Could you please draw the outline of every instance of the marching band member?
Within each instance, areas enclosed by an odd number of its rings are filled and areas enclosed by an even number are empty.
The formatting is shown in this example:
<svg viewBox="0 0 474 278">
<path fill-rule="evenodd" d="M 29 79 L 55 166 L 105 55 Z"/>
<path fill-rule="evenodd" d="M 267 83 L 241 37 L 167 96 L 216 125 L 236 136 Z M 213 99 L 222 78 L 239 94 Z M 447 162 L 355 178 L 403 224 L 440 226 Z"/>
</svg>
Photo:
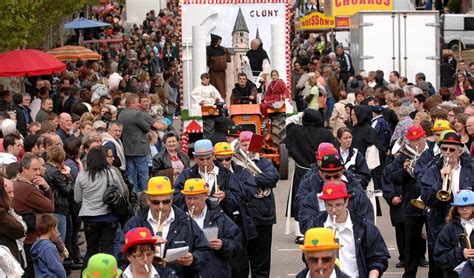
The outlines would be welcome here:
<svg viewBox="0 0 474 278">
<path fill-rule="evenodd" d="M 148 182 L 148 187 L 145 193 L 149 208 L 143 210 L 133 217 L 125 224 L 121 238 L 121 244 L 125 242 L 124 235 L 129 231 L 135 228 L 142 227 L 146 228 L 155 235 L 160 237 L 158 247 L 160 252 L 159 257 L 166 258 L 166 251 L 170 249 L 188 246 L 189 250 L 187 254 L 174 261 L 167 264 L 171 269 L 175 270 L 178 277 L 199 277 L 200 272 L 204 270 L 206 265 L 210 259 L 210 250 L 208 243 L 204 234 L 197 224 L 180 209 L 173 205 L 173 191 L 169 178 L 161 176 L 151 178 Z"/>
<path fill-rule="evenodd" d="M 446 217 L 450 206 L 448 197 L 443 200 L 437 199 L 437 195 L 441 198 L 441 194 L 437 194 L 443 188 L 448 194 L 464 189 L 472 190 L 474 186 L 474 169 L 471 157 L 468 153 L 463 153 L 463 146 L 460 135 L 454 132 L 449 131 L 444 133 L 444 137 L 440 140 L 441 158 L 439 161 L 435 161 L 431 167 L 426 171 L 421 179 L 422 200 L 430 209 L 428 216 L 428 250 L 430 263 L 433 259 L 433 254 L 436 237 L 444 226 Z M 442 272 L 438 265 L 433 262 L 430 266 L 429 272 L 435 275 Z"/>
<path fill-rule="evenodd" d="M 337 242 L 333 232 L 329 229 L 325 228 L 310 228 L 305 234 L 304 244 L 300 246 L 303 252 L 305 260 L 307 263 L 307 267 L 295 276 L 298 278 L 331 278 L 329 277 L 343 278 L 350 277 L 341 271 L 341 269 L 336 264 L 337 252 L 342 246 Z"/>
<path fill-rule="evenodd" d="M 349 273 L 353 277 L 380 277 L 388 266 L 389 253 L 380 231 L 369 221 L 365 218 L 354 214 L 349 211 L 348 207 L 351 195 L 347 193 L 347 188 L 345 182 L 336 182 L 330 181 L 325 185 L 319 198 L 324 201 L 326 210 L 314 218 L 312 218 L 308 227 L 322 227 L 331 229 L 339 235 L 339 243 L 343 246 L 339 251 L 339 261 L 342 269 L 345 273 Z"/>
<path fill-rule="evenodd" d="M 447 225 L 442 229 L 437 238 L 433 257 L 436 262 L 443 269 L 444 277 L 457 277 L 466 261 L 474 259 L 474 250 L 472 244 L 474 241 L 474 235 L 473 231 L 474 225 L 474 192 L 469 190 L 461 190 L 456 194 L 454 194 L 454 200 L 447 218 Z M 459 272 L 454 271 L 459 268 Z"/>
<path fill-rule="evenodd" d="M 138 227 L 127 232 L 125 236 L 125 243 L 122 248 L 122 252 L 126 257 L 130 264 L 127 267 L 122 274 L 122 278 L 147 277 L 165 277 L 169 278 L 173 277 L 177 277 L 172 270 L 165 266 L 161 266 L 153 263 L 153 260 L 155 252 L 155 245 L 158 239 L 152 236 L 150 230 L 144 227 Z"/>
<path fill-rule="evenodd" d="M 263 158 L 257 153 L 248 151 L 249 144 L 253 133 L 247 131 L 240 133 L 240 147 L 263 173 L 255 175 L 255 179 L 257 186 L 257 192 L 248 204 L 249 210 L 256 226 L 258 238 L 248 241 L 247 247 L 252 277 L 270 277 L 271 248 L 272 238 L 272 230 L 273 226 L 276 222 L 276 215 L 275 200 L 273 190 L 276 186 L 279 179 L 279 173 L 270 160 Z"/>
<path fill-rule="evenodd" d="M 410 200 L 417 199 L 420 195 L 420 188 L 416 183 L 416 179 L 414 175 L 414 165 L 419 154 L 429 148 L 426 142 L 425 132 L 419 125 L 413 125 L 407 130 L 406 138 L 409 143 L 409 147 L 414 151 L 413 157 L 409 157 L 402 148 L 395 160 L 385 169 L 384 174 L 393 185 L 401 187 L 401 199 L 397 195 L 389 202 L 394 205 L 401 202 L 403 208 L 404 220 L 404 263 L 405 272 L 403 277 L 416 277 L 418 266 L 424 259 L 424 255 L 426 251 L 426 241 L 421 237 L 423 225 L 426 221 L 426 217 L 423 210 L 412 205 Z"/>
<path fill-rule="evenodd" d="M 237 224 L 241 232 L 241 239 L 242 249 L 240 253 L 231 260 L 232 270 L 232 277 L 248 277 L 249 273 L 249 262 L 247 252 L 247 241 L 257 238 L 257 232 L 252 218 L 248 209 L 247 204 L 253 197 L 256 192 L 256 185 L 255 180 L 251 172 L 245 168 L 239 165 L 232 160 L 233 150 L 230 144 L 225 142 L 219 142 L 214 147 L 214 153 L 215 159 L 221 163 L 227 169 L 232 172 L 231 179 L 241 184 L 246 198 L 241 200 L 242 204 L 239 210 L 233 212 L 231 216 L 232 220 Z"/>
<path fill-rule="evenodd" d="M 343 175 L 344 167 L 338 155 L 327 155 L 322 158 L 322 161 L 319 170 L 319 178 L 313 186 L 313 190 L 307 194 L 299 209 L 299 215 L 298 217 L 301 231 L 305 231 L 309 228 L 311 228 L 311 220 L 321 214 L 325 207 L 321 207 L 318 201 L 318 197 L 322 191 L 323 185 L 329 182 L 343 183 Z M 373 207 L 368 197 L 364 191 L 357 187 L 350 187 L 350 194 L 351 202 L 349 202 L 349 209 L 353 214 L 359 217 L 364 218 L 373 223 L 374 219 L 374 214 Z"/>
<path fill-rule="evenodd" d="M 346 127 L 341 127 L 337 132 L 337 140 L 339 144 L 339 150 L 345 169 L 352 172 L 363 188 L 367 188 L 367 186 L 371 180 L 371 176 L 370 171 L 368 167 L 367 162 L 363 154 L 358 151 L 357 149 L 352 147 L 352 131 Z"/>
<path fill-rule="evenodd" d="M 200 273 L 200 277 L 232 277 L 230 260 L 234 257 L 241 251 L 241 244 L 240 231 L 237 225 L 219 208 L 217 204 L 208 201 L 208 189 L 205 182 L 201 179 L 190 179 L 185 182 L 184 189 L 180 191 L 184 196 L 187 211 L 189 215 L 198 225 L 204 232 L 207 229 L 217 228 L 216 238 L 208 238 L 210 248 L 212 249 L 211 258 L 206 266 Z"/>
<path fill-rule="evenodd" d="M 210 196 L 211 197 L 216 199 L 219 205 L 229 217 L 236 211 L 240 209 L 241 203 L 240 199 L 245 199 L 244 191 L 238 182 L 234 182 L 230 177 L 232 173 L 228 170 L 219 162 L 214 159 L 214 150 L 211 141 L 207 139 L 203 139 L 195 142 L 195 148 L 194 155 L 196 164 L 190 168 L 185 169 L 178 177 L 175 183 L 175 188 L 178 191 L 173 195 L 177 206 L 181 208 L 184 207 L 184 199 L 181 191 L 184 187 L 185 181 L 192 178 L 201 178 L 208 184 Z"/>
</svg>

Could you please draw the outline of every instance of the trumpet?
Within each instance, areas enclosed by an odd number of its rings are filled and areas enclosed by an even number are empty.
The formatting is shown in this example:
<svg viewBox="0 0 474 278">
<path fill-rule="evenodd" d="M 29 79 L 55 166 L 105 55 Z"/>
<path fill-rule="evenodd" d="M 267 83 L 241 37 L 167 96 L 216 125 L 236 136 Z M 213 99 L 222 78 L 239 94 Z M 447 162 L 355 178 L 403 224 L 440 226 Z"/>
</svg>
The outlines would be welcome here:
<svg viewBox="0 0 474 278">
<path fill-rule="evenodd" d="M 451 199 L 452 195 L 451 190 L 451 186 L 450 173 L 443 175 L 443 181 L 441 190 L 439 190 L 436 194 L 436 196 L 438 200 L 443 202 L 447 202 Z M 448 164 L 449 166 L 449 157 L 447 157 L 446 160 L 446 162 L 444 166 L 445 168 Z"/>
<path fill-rule="evenodd" d="M 192 206 L 191 210 L 188 212 L 190 217 L 193 218 L 195 217 L 193 217 L 194 213 L 193 215 L 195 208 L 195 206 Z"/>
<path fill-rule="evenodd" d="M 337 244 L 339 244 L 339 231 L 337 227 L 337 223 L 336 220 L 337 216 L 336 215 L 332 215 L 332 221 L 334 237 Z M 339 252 L 337 251 L 336 257 L 338 258 L 339 256 Z"/>
<path fill-rule="evenodd" d="M 411 199 L 410 201 L 411 205 L 412 205 L 417 208 L 423 210 L 427 209 L 427 206 L 426 205 L 421 198 L 421 194 L 417 199 Z"/>
<path fill-rule="evenodd" d="M 158 216 L 157 237 L 158 236 L 162 237 L 163 233 L 163 226 L 161 222 L 162 215 L 162 211 L 160 209 Z M 155 246 L 155 257 L 161 258 L 161 243 L 157 243 Z"/>
</svg>

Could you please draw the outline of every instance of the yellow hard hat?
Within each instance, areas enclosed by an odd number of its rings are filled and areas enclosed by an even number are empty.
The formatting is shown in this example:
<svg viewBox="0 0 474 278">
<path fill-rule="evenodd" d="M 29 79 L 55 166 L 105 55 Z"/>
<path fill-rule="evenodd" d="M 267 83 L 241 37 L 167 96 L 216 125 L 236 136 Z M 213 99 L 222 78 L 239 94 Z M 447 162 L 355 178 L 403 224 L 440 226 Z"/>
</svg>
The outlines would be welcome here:
<svg viewBox="0 0 474 278">
<path fill-rule="evenodd" d="M 152 195 L 156 196 L 172 194 L 174 190 L 171 185 L 170 179 L 168 177 L 164 176 L 156 176 L 158 177 L 153 177 L 149 179 L 148 183 L 148 187 L 146 191 L 144 193 L 148 195 Z"/>
<path fill-rule="evenodd" d="M 214 147 L 214 154 L 215 156 L 232 155 L 233 153 L 233 152 L 232 148 L 229 143 L 225 142 L 218 142 Z"/>
<path fill-rule="evenodd" d="M 440 131 L 448 130 L 453 129 L 450 126 L 449 122 L 446 120 L 436 120 L 434 123 L 432 130 L 433 132 Z"/>
<path fill-rule="evenodd" d="M 327 228 L 312 228 L 307 230 L 304 237 L 304 245 L 300 245 L 300 248 L 304 251 L 314 252 L 339 249 L 343 246 L 336 242 L 334 235 L 332 230 Z"/>
<path fill-rule="evenodd" d="M 209 191 L 203 179 L 197 178 L 193 178 L 195 179 L 189 179 L 185 182 L 183 191 L 181 189 L 181 193 L 185 195 L 195 195 L 199 194 L 206 193 Z"/>
</svg>

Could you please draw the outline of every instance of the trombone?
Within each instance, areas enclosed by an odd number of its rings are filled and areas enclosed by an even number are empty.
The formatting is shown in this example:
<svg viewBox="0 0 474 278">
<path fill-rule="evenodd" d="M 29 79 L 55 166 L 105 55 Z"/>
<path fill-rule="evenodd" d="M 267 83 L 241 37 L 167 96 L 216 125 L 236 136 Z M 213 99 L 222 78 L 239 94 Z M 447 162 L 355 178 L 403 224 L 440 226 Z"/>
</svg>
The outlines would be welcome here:
<svg viewBox="0 0 474 278">
<path fill-rule="evenodd" d="M 441 190 L 439 190 L 436 194 L 436 196 L 438 200 L 443 202 L 447 202 L 452 198 L 451 187 L 450 173 L 443 175 L 443 181 Z M 447 157 L 446 160 L 446 162 L 444 166 L 445 167 L 449 165 L 449 157 Z"/>
</svg>

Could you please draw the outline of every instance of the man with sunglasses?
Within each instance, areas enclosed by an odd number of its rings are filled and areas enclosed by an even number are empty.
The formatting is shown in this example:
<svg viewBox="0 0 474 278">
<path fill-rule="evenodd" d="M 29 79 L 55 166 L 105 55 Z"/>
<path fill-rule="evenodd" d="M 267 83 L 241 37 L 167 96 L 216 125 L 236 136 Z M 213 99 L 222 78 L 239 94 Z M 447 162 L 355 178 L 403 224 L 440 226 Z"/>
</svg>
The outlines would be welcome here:
<svg viewBox="0 0 474 278">
<path fill-rule="evenodd" d="M 426 241 L 421 236 L 424 223 L 426 223 L 426 215 L 424 211 L 412 205 L 410 200 L 417 199 L 420 195 L 420 188 L 416 181 L 416 177 L 409 174 L 411 159 L 404 153 L 400 151 L 393 162 L 387 166 L 384 172 L 385 179 L 384 188 L 388 188 L 391 185 L 396 186 L 401 188 L 401 197 L 395 194 L 388 200 L 391 207 L 396 207 L 400 204 L 403 212 L 404 226 L 401 230 L 399 228 L 396 235 L 398 240 L 404 241 L 402 249 L 403 254 L 402 256 L 405 270 L 404 277 L 416 277 L 417 270 L 419 265 L 426 267 L 428 265 L 424 257 L 426 250 Z M 426 133 L 419 125 L 412 125 L 408 130 L 405 136 L 409 143 L 409 147 L 417 153 L 421 153 L 429 149 L 426 139 Z"/>
<path fill-rule="evenodd" d="M 297 278 L 308 278 L 306 277 L 315 278 L 315 277 L 322 278 L 331 278 L 329 277 L 343 278 L 350 277 L 341 271 L 340 267 L 337 266 L 336 261 L 338 249 L 344 247 L 338 243 L 335 238 L 332 230 L 325 228 L 310 228 L 305 234 L 304 244 L 299 247 L 303 250 L 303 254 L 307 264 L 307 268 L 306 268 L 296 275 Z"/>
<path fill-rule="evenodd" d="M 232 277 L 248 277 L 249 271 L 249 265 L 247 251 L 247 241 L 257 238 L 257 232 L 248 208 L 246 205 L 253 197 L 256 192 L 256 185 L 254 177 L 249 170 L 235 163 L 232 159 L 233 151 L 229 143 L 221 142 L 214 145 L 214 155 L 217 161 L 221 162 L 223 166 L 231 172 L 232 172 L 231 179 L 239 183 L 244 191 L 242 192 L 245 197 L 246 198 L 241 200 L 241 205 L 239 210 L 233 212 L 231 216 L 232 220 L 237 224 L 241 232 L 242 245 L 242 249 L 240 253 L 232 259 Z"/>
<path fill-rule="evenodd" d="M 313 187 L 303 200 L 299 209 L 299 213 L 298 218 L 301 231 L 303 232 L 312 227 L 311 224 L 311 219 L 319 216 L 324 210 L 324 206 L 318 201 L 318 196 L 321 196 L 322 189 L 324 184 L 330 182 L 343 182 L 344 178 L 344 167 L 339 156 L 329 154 L 322 157 L 320 166 L 319 167 L 319 177 L 313 179 Z M 357 217 L 364 218 L 373 223 L 374 219 L 374 212 L 373 207 L 366 193 L 357 186 L 352 188 L 349 182 L 350 193 L 349 195 L 351 199 L 348 209 Z"/>
<path fill-rule="evenodd" d="M 436 197 L 436 193 L 442 188 L 444 177 L 449 177 L 450 193 L 465 189 L 470 190 L 474 190 L 474 168 L 470 154 L 463 151 L 464 144 L 461 141 L 461 136 L 457 133 L 453 131 L 445 131 L 442 136 L 440 143 L 441 154 L 438 159 L 435 158 L 432 165 L 427 169 L 420 181 L 422 193 L 422 199 L 430 209 L 428 216 L 428 248 L 430 263 L 430 268 L 429 273 L 442 273 L 442 270 L 432 262 L 433 254 L 437 236 L 446 223 L 445 220 L 450 208 L 450 204 L 449 200 L 445 202 L 441 201 Z"/>
<path fill-rule="evenodd" d="M 190 179 L 185 182 L 184 188 L 181 192 L 184 196 L 186 207 L 185 209 L 191 217 L 205 233 L 211 249 L 211 258 L 205 268 L 200 273 L 200 277 L 231 277 L 231 261 L 241 250 L 241 244 L 240 231 L 236 224 L 219 208 L 217 204 L 208 201 L 208 189 L 205 183 L 202 179 Z M 218 230 L 213 236 L 212 230 Z"/>
<path fill-rule="evenodd" d="M 311 219 L 308 227 L 321 227 L 328 228 L 334 231 L 338 242 L 343 246 L 339 251 L 338 257 L 342 269 L 353 277 L 380 277 L 387 268 L 390 256 L 383 238 L 380 232 L 372 223 L 365 218 L 353 214 L 348 207 L 351 201 L 345 183 L 341 181 L 331 181 L 326 183 L 319 198 L 324 201 L 326 211 L 322 212 Z"/>
<path fill-rule="evenodd" d="M 280 177 L 278 172 L 270 160 L 260 157 L 259 153 L 249 151 L 249 147 L 253 132 L 245 131 L 240 134 L 240 148 L 247 153 L 249 157 L 256 165 L 260 169 L 262 173 L 254 176 L 257 187 L 257 192 L 247 204 L 257 230 L 257 238 L 248 241 L 247 249 L 250 262 L 251 273 L 252 277 L 270 277 L 271 248 L 272 238 L 272 230 L 273 226 L 276 222 L 276 215 L 275 200 L 273 190 L 275 188 Z"/>
<path fill-rule="evenodd" d="M 187 254 L 171 262 L 167 262 L 167 266 L 176 271 L 177 277 L 198 277 L 199 273 L 204 270 L 206 265 L 210 259 L 210 249 L 208 243 L 204 234 L 195 221 L 192 220 L 184 211 L 173 205 L 173 191 L 169 178 L 161 176 L 150 178 L 148 184 L 148 188 L 144 192 L 149 208 L 143 210 L 129 220 L 124 226 L 121 237 L 121 243 L 124 244 L 124 235 L 134 228 L 143 227 L 147 228 L 155 236 L 159 236 L 158 240 L 161 258 L 166 258 L 167 250 L 187 246 L 189 250 Z"/>
<path fill-rule="evenodd" d="M 183 209 L 184 205 L 184 197 L 181 192 L 187 179 L 198 178 L 202 179 L 206 182 L 209 189 L 209 195 L 212 200 L 217 202 L 227 215 L 231 217 L 234 212 L 240 209 L 241 205 L 241 200 L 245 198 L 244 190 L 242 190 L 241 185 L 235 179 L 231 179 L 232 173 L 228 170 L 219 162 L 215 160 L 214 153 L 214 149 L 211 141 L 207 139 L 203 139 L 195 142 L 194 151 L 195 160 L 196 164 L 193 166 L 182 171 L 176 180 L 175 185 L 176 192 L 174 194 L 174 199 L 177 206 Z"/>
</svg>

